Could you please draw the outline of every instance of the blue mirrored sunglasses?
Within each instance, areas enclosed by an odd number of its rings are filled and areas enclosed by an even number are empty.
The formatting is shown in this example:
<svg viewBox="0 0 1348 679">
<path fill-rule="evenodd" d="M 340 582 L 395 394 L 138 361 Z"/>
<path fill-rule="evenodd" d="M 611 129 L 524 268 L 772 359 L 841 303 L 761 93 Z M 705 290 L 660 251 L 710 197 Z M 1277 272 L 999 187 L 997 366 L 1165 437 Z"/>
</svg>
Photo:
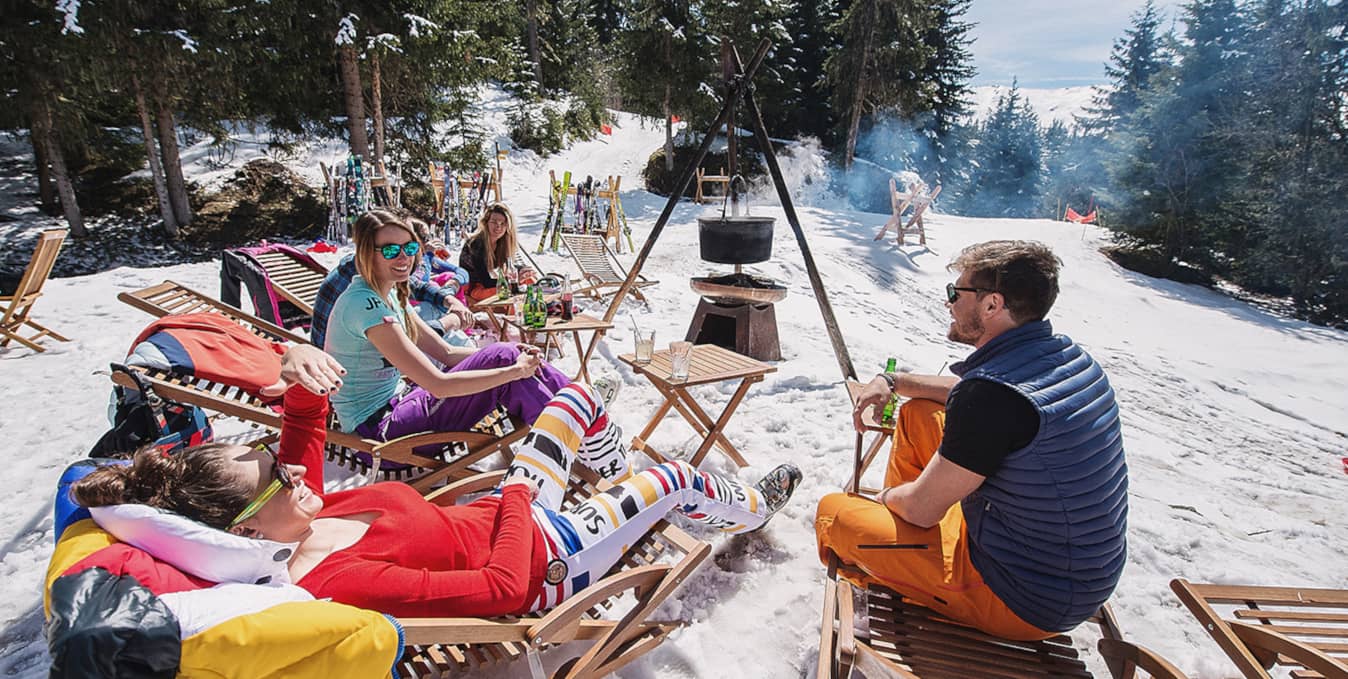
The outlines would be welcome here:
<svg viewBox="0 0 1348 679">
<path fill-rule="evenodd" d="M 396 259 L 400 253 L 410 257 L 414 257 L 419 253 L 420 247 L 420 243 L 414 240 L 403 244 L 388 244 L 380 246 L 379 250 L 384 259 L 389 260 Z"/>
</svg>

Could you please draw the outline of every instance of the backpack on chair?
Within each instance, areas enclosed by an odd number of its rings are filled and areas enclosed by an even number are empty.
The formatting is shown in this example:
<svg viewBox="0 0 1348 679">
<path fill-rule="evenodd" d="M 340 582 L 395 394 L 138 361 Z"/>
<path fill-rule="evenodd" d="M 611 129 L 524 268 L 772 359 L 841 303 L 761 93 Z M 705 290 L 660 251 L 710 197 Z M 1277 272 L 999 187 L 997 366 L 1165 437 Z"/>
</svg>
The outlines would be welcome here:
<svg viewBox="0 0 1348 679">
<path fill-rule="evenodd" d="M 182 449 L 212 441 L 213 433 L 206 411 L 196 406 L 181 404 L 160 398 L 138 372 L 119 364 L 111 364 L 111 370 L 128 375 L 138 386 L 134 389 L 114 385 L 112 400 L 109 407 L 109 416 L 112 426 L 98 441 L 91 450 L 89 456 L 95 458 L 128 458 L 145 445 L 152 444 L 166 455 Z"/>
</svg>

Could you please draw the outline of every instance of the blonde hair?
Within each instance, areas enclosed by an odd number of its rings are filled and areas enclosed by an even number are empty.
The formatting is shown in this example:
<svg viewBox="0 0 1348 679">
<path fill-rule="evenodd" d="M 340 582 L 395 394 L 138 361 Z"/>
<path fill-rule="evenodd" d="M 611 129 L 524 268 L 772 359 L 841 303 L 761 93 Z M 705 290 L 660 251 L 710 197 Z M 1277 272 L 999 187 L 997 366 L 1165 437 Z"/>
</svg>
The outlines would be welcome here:
<svg viewBox="0 0 1348 679">
<path fill-rule="evenodd" d="M 403 230 L 424 248 L 424 244 L 414 228 L 407 219 L 392 212 L 377 209 L 365 213 L 352 224 L 351 235 L 356 247 L 355 260 L 357 272 L 372 287 L 377 288 L 381 282 L 373 275 L 377 268 L 377 260 L 383 257 L 375 243 L 378 230 L 386 226 L 393 226 Z M 410 285 L 409 281 L 401 281 L 394 285 L 401 312 L 403 316 L 403 328 L 414 344 L 418 337 L 418 329 L 409 312 Z"/>
<path fill-rule="evenodd" d="M 469 242 L 484 239 L 489 239 L 488 220 L 493 213 L 501 214 L 506 218 L 507 224 L 506 231 L 493 246 L 489 241 L 484 243 L 486 262 L 489 272 L 495 271 L 513 260 L 517 246 L 517 235 L 515 218 L 510 210 L 504 203 L 494 202 L 486 207 L 478 220 L 478 227 L 467 237 Z"/>
</svg>

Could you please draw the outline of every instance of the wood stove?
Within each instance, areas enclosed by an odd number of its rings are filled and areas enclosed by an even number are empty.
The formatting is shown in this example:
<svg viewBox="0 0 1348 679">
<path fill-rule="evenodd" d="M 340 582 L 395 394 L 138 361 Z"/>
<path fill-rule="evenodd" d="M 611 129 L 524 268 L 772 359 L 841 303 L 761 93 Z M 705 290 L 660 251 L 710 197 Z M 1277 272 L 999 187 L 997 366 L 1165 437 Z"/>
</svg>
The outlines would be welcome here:
<svg viewBox="0 0 1348 679">
<path fill-rule="evenodd" d="M 692 278 L 690 288 L 702 296 L 684 339 L 696 343 L 714 344 L 762 361 L 781 360 L 774 304 L 786 296 L 786 288 L 767 278 L 743 272 L 742 265 L 765 261 L 771 257 L 773 219 L 769 217 L 723 216 L 716 218 L 699 218 L 700 256 L 705 261 L 734 265 L 734 273 Z"/>
</svg>

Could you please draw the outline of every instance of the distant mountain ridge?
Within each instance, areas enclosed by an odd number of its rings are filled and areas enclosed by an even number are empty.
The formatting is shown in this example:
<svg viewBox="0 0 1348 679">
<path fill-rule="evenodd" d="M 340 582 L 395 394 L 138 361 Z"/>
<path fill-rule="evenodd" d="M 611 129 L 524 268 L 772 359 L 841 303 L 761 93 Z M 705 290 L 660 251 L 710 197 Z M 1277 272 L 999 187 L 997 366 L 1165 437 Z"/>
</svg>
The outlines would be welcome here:
<svg viewBox="0 0 1348 679">
<path fill-rule="evenodd" d="M 1093 86 L 1076 86 L 1060 88 L 1019 88 L 1019 92 L 1026 98 L 1037 115 L 1042 126 L 1046 126 L 1056 119 L 1062 121 L 1070 127 L 1074 124 L 1073 115 L 1080 115 L 1090 103 L 1093 95 Z M 986 118 L 996 105 L 998 98 L 1010 90 L 1008 86 L 977 86 L 972 88 L 973 92 L 972 102 L 974 116 L 979 119 Z"/>
</svg>

